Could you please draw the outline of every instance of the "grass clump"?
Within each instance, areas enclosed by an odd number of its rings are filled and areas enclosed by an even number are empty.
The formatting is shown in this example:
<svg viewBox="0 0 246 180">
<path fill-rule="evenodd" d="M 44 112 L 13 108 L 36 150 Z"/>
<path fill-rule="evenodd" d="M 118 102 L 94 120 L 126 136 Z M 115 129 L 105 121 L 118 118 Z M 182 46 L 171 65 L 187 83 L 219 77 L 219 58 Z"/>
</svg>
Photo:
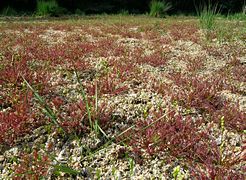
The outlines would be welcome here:
<svg viewBox="0 0 246 180">
<path fill-rule="evenodd" d="M 17 14 L 16 10 L 9 6 L 8 6 L 2 10 L 1 13 L 2 16 L 13 16 L 17 15 Z"/>
<path fill-rule="evenodd" d="M 196 8 L 198 16 L 199 16 L 199 20 L 201 28 L 204 29 L 209 30 L 209 31 L 214 29 L 215 23 L 215 18 L 219 13 L 219 11 L 218 4 L 212 5 L 212 4 L 209 0 L 208 3 L 200 4 L 198 8 Z"/>
<path fill-rule="evenodd" d="M 226 17 L 230 20 L 238 20 L 245 21 L 246 19 L 246 14 L 242 13 L 234 13 L 236 14 L 229 15 Z"/>
<path fill-rule="evenodd" d="M 37 3 L 36 15 L 41 16 L 58 16 L 62 14 L 66 13 L 66 10 L 58 5 L 57 1 L 55 0 L 47 0 L 49 1 L 42 0 L 38 0 Z"/>
<path fill-rule="evenodd" d="M 162 1 L 152 0 L 150 4 L 150 16 L 155 17 L 160 17 L 165 15 L 167 11 L 171 9 L 172 6 L 171 3 L 164 1 Z"/>
</svg>

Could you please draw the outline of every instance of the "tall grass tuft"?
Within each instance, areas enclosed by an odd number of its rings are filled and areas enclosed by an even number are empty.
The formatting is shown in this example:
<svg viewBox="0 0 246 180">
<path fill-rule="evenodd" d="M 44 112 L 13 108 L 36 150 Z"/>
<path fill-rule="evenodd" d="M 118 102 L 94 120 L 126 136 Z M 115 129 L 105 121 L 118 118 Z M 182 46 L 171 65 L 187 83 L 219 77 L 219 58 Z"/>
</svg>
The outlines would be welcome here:
<svg viewBox="0 0 246 180">
<path fill-rule="evenodd" d="M 15 9 L 11 8 L 13 7 L 8 6 L 2 10 L 1 13 L 2 16 L 13 16 L 17 15 L 17 11 L 16 13 Z"/>
<path fill-rule="evenodd" d="M 242 14 L 245 15 L 246 15 L 246 1 L 244 0 L 244 2 L 242 6 Z"/>
<path fill-rule="evenodd" d="M 218 4 L 212 5 L 211 1 L 209 0 L 208 3 L 200 4 L 199 7 L 196 7 L 196 10 L 199 17 L 199 20 L 201 28 L 209 31 L 213 30 L 215 25 L 215 18 L 219 13 L 219 9 Z"/>
<path fill-rule="evenodd" d="M 227 15 L 227 19 L 232 20 L 238 20 L 245 21 L 246 19 L 246 1 L 244 0 L 242 7 L 241 12 L 233 14 L 229 14 Z"/>
<path fill-rule="evenodd" d="M 36 14 L 40 16 L 45 16 L 50 15 L 50 13 L 53 13 L 51 12 L 59 8 L 58 3 L 57 4 L 56 0 L 47 0 L 49 1 L 42 0 L 38 0 L 37 3 L 37 5 Z"/>
<path fill-rule="evenodd" d="M 160 17 L 166 14 L 166 12 L 172 8 L 172 7 L 171 3 L 164 1 L 152 0 L 150 4 L 150 14 L 148 15 L 155 17 Z"/>
</svg>

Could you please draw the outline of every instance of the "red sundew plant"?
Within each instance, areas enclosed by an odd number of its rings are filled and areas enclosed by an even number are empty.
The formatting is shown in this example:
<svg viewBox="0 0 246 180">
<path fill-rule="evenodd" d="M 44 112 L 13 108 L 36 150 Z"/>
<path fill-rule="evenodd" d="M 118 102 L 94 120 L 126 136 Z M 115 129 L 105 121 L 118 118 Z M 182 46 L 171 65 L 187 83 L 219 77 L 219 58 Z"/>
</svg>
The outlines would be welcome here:
<svg viewBox="0 0 246 180">
<path fill-rule="evenodd" d="M 201 119 L 194 119 L 190 116 L 183 116 L 180 114 L 174 113 L 176 112 L 171 110 L 166 112 L 166 116 L 161 112 L 155 115 L 156 120 L 147 119 L 144 121 L 141 120 L 137 122 L 136 127 L 127 132 L 122 138 L 126 137 L 134 152 L 140 157 L 147 153 L 152 156 L 162 154 L 162 158 L 166 158 L 166 160 L 179 159 L 191 170 L 191 175 L 198 177 L 203 177 L 207 179 L 219 177 L 242 177 L 242 172 L 236 172 L 235 167 L 236 166 L 243 162 L 243 148 L 237 157 L 228 156 L 223 160 L 220 147 L 217 144 L 214 137 L 210 136 L 210 126 L 202 129 L 200 128 L 205 120 Z"/>
<path fill-rule="evenodd" d="M 205 57 L 204 57 L 200 56 L 202 57 L 190 58 L 187 57 L 188 60 L 187 69 L 188 72 L 195 73 L 199 72 L 203 68 L 205 64 L 203 60 Z"/>
<path fill-rule="evenodd" d="M 135 64 L 136 63 L 130 62 L 132 61 L 128 62 L 129 61 L 124 62 L 122 59 L 122 62 L 117 62 L 119 61 L 112 63 L 113 65 L 112 69 L 113 67 L 113 69 L 111 73 L 114 74 L 116 74 L 117 78 L 121 80 L 119 81 L 122 82 L 122 83 L 130 80 L 134 78 L 140 78 L 139 75 L 140 77 L 139 72 L 139 70 Z"/>
<path fill-rule="evenodd" d="M 192 108 L 191 107 L 195 108 L 200 111 L 211 112 L 221 108 L 223 103 L 219 98 L 217 93 L 223 89 L 223 83 L 224 82 L 219 79 L 211 79 L 205 80 L 202 78 L 194 77 L 190 77 L 183 75 L 180 73 L 175 73 L 170 76 L 170 77 L 178 87 L 174 92 L 170 94 L 173 98 L 173 99 L 178 101 L 183 105 L 188 108 Z"/>
<path fill-rule="evenodd" d="M 148 64 L 154 67 L 158 67 L 163 66 L 166 64 L 167 60 L 168 59 L 164 56 L 166 55 L 160 52 L 162 51 L 156 51 L 152 54 L 147 56 L 142 57 L 138 63 L 144 64 Z"/>
<path fill-rule="evenodd" d="M 12 58 L 7 60 L 7 61 L 11 62 L 9 64 L 4 66 L 4 69 L 0 71 L 0 77 L 1 75 L 0 83 L 3 84 L 3 82 L 12 83 L 18 85 L 16 84 L 20 84 L 20 76 L 21 74 L 25 74 L 29 73 L 29 71 L 27 67 L 27 61 L 18 56 L 16 58 L 13 54 Z"/>
<path fill-rule="evenodd" d="M 107 39 L 98 40 L 95 44 L 96 45 L 96 49 L 93 49 L 96 51 L 94 51 L 96 56 L 99 57 L 104 57 L 106 58 L 112 56 L 112 53 L 116 45 L 115 40 L 111 38 L 107 38 Z"/>
<path fill-rule="evenodd" d="M 243 65 L 239 64 L 241 65 L 237 65 L 232 68 L 232 71 L 233 79 L 237 80 L 237 81 L 246 83 L 246 69 Z"/>
<path fill-rule="evenodd" d="M 102 94 L 108 94 L 115 95 L 119 94 L 123 92 L 126 92 L 128 89 L 128 87 L 122 83 L 121 79 L 117 79 L 117 75 L 113 75 L 113 74 L 111 75 L 100 79 L 98 85 L 99 93 Z"/>
<path fill-rule="evenodd" d="M 138 64 L 143 65 L 141 64 L 146 64 L 150 65 L 154 67 L 161 67 L 165 66 L 168 60 L 168 53 L 165 52 L 169 50 L 168 49 L 164 49 L 156 47 L 151 50 L 150 52 L 146 52 L 146 50 L 142 47 L 138 47 L 133 50 L 132 54 L 129 54 L 133 57 L 131 57 L 132 61 L 137 63 Z M 155 49 L 154 51 L 152 50 Z"/>
<path fill-rule="evenodd" d="M 201 164 L 193 163 L 193 166 L 197 168 L 189 168 L 190 171 L 190 175 L 195 178 L 200 179 L 208 180 L 213 179 L 236 179 L 243 180 L 244 178 L 244 174 L 242 173 L 237 172 L 237 170 L 228 168 L 229 167 L 220 167 L 215 165 L 207 164 Z"/>
<path fill-rule="evenodd" d="M 192 24 L 193 25 L 187 24 L 174 24 L 169 28 L 171 36 L 175 41 L 180 40 L 188 40 L 193 42 L 198 43 L 200 38 L 198 34 L 198 28 Z"/>
<path fill-rule="evenodd" d="M 159 38 L 155 39 L 155 41 L 153 42 L 157 43 L 156 46 L 159 42 L 160 45 L 168 45 L 172 44 L 172 37 L 170 36 L 162 36 Z"/>
<path fill-rule="evenodd" d="M 21 155 L 21 159 L 19 164 L 15 166 L 13 179 L 19 180 L 20 179 L 32 179 L 37 180 L 46 176 L 50 167 L 51 161 L 48 156 L 38 153 L 37 150 L 34 150 L 32 154 L 23 154 Z"/>
<path fill-rule="evenodd" d="M 15 141 L 13 140 L 17 137 L 15 135 L 19 133 L 20 133 L 21 130 L 22 132 L 24 127 L 24 132 L 26 131 L 26 127 L 22 124 L 25 123 L 27 119 L 27 117 L 25 114 L 17 115 L 13 113 L 15 112 L 9 113 L 5 113 L 1 112 L 0 115 L 0 123 L 1 121 L 0 128 L 1 132 L 0 137 L 0 143 L 3 144 L 11 144 Z"/>
<path fill-rule="evenodd" d="M 31 105 L 32 93 L 27 91 L 25 86 L 22 80 L 22 76 L 36 84 L 36 86 L 41 92 L 44 87 L 43 84 L 47 84 L 47 80 L 48 76 L 44 76 L 45 73 L 37 71 L 38 72 L 34 72 L 28 67 L 27 62 L 24 55 L 23 57 L 19 56 L 18 59 L 12 59 L 11 65 L 6 65 L 2 71 L 0 71 L 0 74 L 3 79 L 1 79 L 0 84 L 2 87 L 0 105 L 1 109 L 6 110 L 0 112 L 0 124 L 1 132 L 0 142 L 7 144 L 13 144 L 15 140 L 19 137 L 24 135 L 30 132 L 30 130 L 38 126 L 44 122 L 41 120 L 37 120 L 38 115 L 33 115 L 36 113 L 31 111 Z"/>
<path fill-rule="evenodd" d="M 158 154 L 158 152 L 163 152 L 167 153 L 172 157 L 176 157 L 192 159 L 197 160 L 201 162 L 206 161 L 217 161 L 219 154 L 216 149 L 211 148 L 216 146 L 215 142 L 211 141 L 206 131 L 201 130 L 200 131 L 198 127 L 202 124 L 203 120 L 202 119 L 198 119 L 194 121 L 190 116 L 183 117 L 173 111 L 168 113 L 168 115 L 165 119 L 165 117 L 151 126 L 145 129 L 148 126 L 154 122 L 150 120 L 140 121 L 137 124 L 136 131 L 131 138 L 132 139 L 130 143 L 133 147 L 135 152 L 140 153 L 138 150 L 143 149 L 150 154 Z M 161 117 L 162 113 L 161 113 L 155 118 L 157 119 Z"/>
<path fill-rule="evenodd" d="M 131 61 L 131 62 L 135 62 L 136 63 L 141 64 L 142 58 L 143 58 L 145 53 L 143 52 L 145 51 L 143 47 L 135 47 L 134 49 L 130 49 L 132 50 L 128 52 L 128 55 Z"/>
<path fill-rule="evenodd" d="M 246 125 L 245 121 L 246 117 L 246 113 L 242 111 L 239 110 L 239 106 L 238 104 L 234 104 L 224 103 L 223 107 L 219 110 L 215 111 L 212 115 L 212 120 L 215 122 L 219 123 L 221 119 L 222 118 L 223 118 L 225 122 L 225 126 L 227 129 L 236 130 L 240 132 L 246 129 Z"/>
<path fill-rule="evenodd" d="M 219 123 L 221 117 L 225 117 L 225 126 L 231 129 L 234 129 L 240 131 L 246 129 L 244 121 L 245 117 L 245 113 L 240 111 L 238 106 L 232 104 L 228 101 L 219 96 L 219 92 L 225 88 L 229 88 L 227 84 L 223 79 L 210 79 L 206 80 L 199 78 L 182 76 L 181 73 L 170 75 L 170 79 L 174 80 L 175 84 L 178 85 L 178 88 L 170 88 L 168 84 L 163 83 L 161 84 L 155 85 L 154 89 L 155 89 L 160 93 L 164 95 L 169 94 L 172 98 L 173 101 L 177 101 L 180 105 L 185 107 L 189 109 L 194 107 L 198 112 L 203 114 L 204 116 L 213 121 Z"/>
<path fill-rule="evenodd" d="M 142 36 L 141 35 L 137 30 L 137 29 L 136 25 L 133 26 L 129 24 L 115 23 L 113 27 L 109 28 L 107 27 L 102 29 L 104 32 L 110 34 L 115 35 L 119 35 L 124 38 L 132 38 L 141 39 Z"/>
<path fill-rule="evenodd" d="M 96 45 L 94 43 L 90 43 L 86 42 L 88 43 L 80 43 L 76 46 L 70 50 L 70 54 L 69 52 L 70 56 L 72 54 L 76 54 L 75 52 L 71 51 L 71 50 L 75 50 L 76 51 L 81 53 L 78 53 L 82 55 L 86 53 L 87 54 L 94 52 L 96 49 Z"/>
<path fill-rule="evenodd" d="M 25 100 L 21 100 L 15 104 L 11 108 L 11 110 L 4 112 L 0 112 L 0 128 L 1 132 L 0 137 L 0 143 L 7 144 L 14 144 L 16 139 L 27 134 L 28 133 L 36 127 L 38 127 L 43 124 L 45 124 L 45 122 L 36 114 L 34 114 L 38 112 L 31 112 L 30 107 L 30 103 L 31 102 L 25 101 L 26 97 L 21 97 Z M 31 98 L 29 97 L 31 96 L 27 97 L 27 98 Z"/>
<path fill-rule="evenodd" d="M 87 91 L 87 95 L 92 96 L 96 94 L 100 96 L 104 94 L 115 95 L 126 92 L 128 89 L 129 88 L 125 85 L 124 84 L 124 78 L 121 79 L 117 77 L 117 74 L 111 74 L 101 77 L 99 77 L 95 82 L 95 84 L 87 84 L 86 87 Z"/>
<path fill-rule="evenodd" d="M 214 57 L 217 58 L 223 58 L 224 53 L 219 50 L 218 49 L 213 47 L 209 45 L 205 45 L 207 46 L 204 46 L 204 48 L 209 55 Z"/>
<path fill-rule="evenodd" d="M 50 77 L 48 73 L 43 70 L 37 69 L 39 70 L 34 71 L 33 72 L 29 66 L 28 68 L 28 62 L 24 60 L 23 61 L 22 59 L 18 61 L 18 60 L 11 65 L 6 65 L 3 70 L 0 71 L 0 76 L 1 76 L 0 80 L 0 84 L 4 85 L 3 86 L 3 87 L 7 87 L 10 85 L 20 90 L 21 91 L 23 91 L 25 87 L 23 85 L 22 80 L 22 76 L 26 78 L 26 79 L 34 84 L 35 84 L 36 88 L 41 92 L 45 91 L 49 87 L 48 82 L 48 81 Z"/>
<path fill-rule="evenodd" d="M 106 133 L 117 132 L 124 127 L 129 129 L 120 139 L 126 137 L 126 142 L 137 156 L 145 158 L 146 153 L 152 157 L 159 157 L 172 162 L 178 160 L 190 172 L 190 176 L 199 179 L 242 179 L 241 165 L 243 161 L 242 154 L 245 147 L 240 148 L 241 142 L 224 149 L 226 156 L 223 155 L 222 149 L 218 142 L 217 132 L 224 128 L 228 131 L 241 135 L 245 129 L 245 112 L 240 110 L 239 105 L 223 98 L 220 92 L 227 90 L 241 97 L 244 93 L 241 84 L 245 82 L 244 62 L 240 62 L 240 57 L 244 56 L 244 49 L 238 45 L 215 44 L 212 40 L 209 45 L 203 45 L 197 26 L 187 21 L 183 23 L 150 20 L 151 24 L 146 24 L 147 21 L 126 23 L 118 20 L 108 25 L 97 21 L 88 25 L 89 21 L 84 24 L 80 22 L 54 23 L 47 22 L 39 26 L 31 23 L 5 25 L 1 26 L 0 41 L 0 144 L 6 144 L 11 146 L 19 142 L 25 134 L 30 134 L 33 129 L 54 122 L 69 135 L 87 136 L 91 130 L 99 131 L 107 137 Z M 147 108 L 146 116 L 141 119 L 123 120 L 128 113 L 124 114 L 120 122 L 114 119 L 114 112 L 118 112 L 118 109 L 111 109 L 108 99 L 125 93 L 138 92 L 143 90 L 155 94 L 145 101 Z M 14 170 L 17 179 L 37 179 L 47 175 L 48 166 L 51 166 L 49 158 L 34 151 L 31 155 L 23 154 L 20 163 Z M 211 68 L 206 66 L 208 55 L 212 58 L 221 60 L 217 70 L 217 66 L 212 70 L 210 75 L 205 74 Z M 55 118 L 55 120 L 47 114 L 42 114 L 41 110 L 45 110 L 46 101 Z M 169 65 L 173 58 L 177 61 L 185 64 L 179 68 L 181 72 L 176 72 L 176 63 Z M 171 101 L 167 111 L 156 110 L 157 105 L 160 110 L 164 103 L 168 103 L 167 99 Z M 163 104 L 152 104 L 153 100 L 161 97 L 165 100 Z M 37 96 L 30 87 L 36 90 L 45 103 L 39 103 Z M 199 43 L 204 49 L 197 48 L 191 43 Z M 121 149 L 119 153 L 125 156 L 127 150 Z M 213 127 L 209 123 L 218 125 L 218 129 Z M 193 53 L 193 48 L 202 53 Z M 30 85 L 23 83 L 23 77 Z M 223 119 L 224 126 L 220 125 Z M 79 83 L 81 90 L 77 89 Z M 119 122 L 122 126 L 118 126 Z"/>
<path fill-rule="evenodd" d="M 56 109 L 60 109 L 62 105 L 66 104 L 65 103 L 64 99 L 58 96 L 57 96 L 53 98 L 52 97 L 52 102 L 54 105 Z"/>
<path fill-rule="evenodd" d="M 126 56 L 127 54 L 127 49 L 122 45 L 120 44 L 113 49 L 112 50 L 112 55 L 118 57 Z"/>
<path fill-rule="evenodd" d="M 79 135 L 90 131 L 90 122 L 88 114 L 88 110 L 86 109 L 86 105 L 84 101 L 76 101 L 78 102 L 69 103 L 61 106 L 60 109 L 63 111 L 58 111 L 58 118 L 61 119 L 61 126 L 69 133 L 75 133 Z M 112 110 L 109 109 L 103 104 L 98 105 L 96 101 L 95 97 L 88 97 L 88 101 L 90 112 L 90 117 L 93 124 L 97 121 L 97 122 L 102 129 L 105 130 L 110 127 L 110 121 L 112 114 Z"/>
<path fill-rule="evenodd" d="M 136 32 L 130 31 L 122 31 L 121 34 L 122 37 L 127 38 L 132 38 L 141 39 L 142 38 L 140 34 Z"/>
<path fill-rule="evenodd" d="M 82 132 L 86 131 L 89 129 L 85 126 L 89 124 L 90 123 L 83 119 L 87 118 L 86 117 L 86 108 L 84 103 L 82 102 L 74 102 L 76 103 L 71 103 L 64 105 L 64 107 L 62 109 L 62 115 L 59 111 L 58 114 L 58 118 L 62 119 L 61 125 L 69 132 L 75 132 L 79 134 Z"/>
<path fill-rule="evenodd" d="M 165 96 L 166 95 L 168 95 L 171 90 L 171 85 L 165 82 L 161 82 L 161 81 L 154 79 L 156 78 L 151 78 L 151 81 L 150 81 L 152 84 L 153 91 L 159 93 L 157 94 L 161 94 Z"/>
</svg>

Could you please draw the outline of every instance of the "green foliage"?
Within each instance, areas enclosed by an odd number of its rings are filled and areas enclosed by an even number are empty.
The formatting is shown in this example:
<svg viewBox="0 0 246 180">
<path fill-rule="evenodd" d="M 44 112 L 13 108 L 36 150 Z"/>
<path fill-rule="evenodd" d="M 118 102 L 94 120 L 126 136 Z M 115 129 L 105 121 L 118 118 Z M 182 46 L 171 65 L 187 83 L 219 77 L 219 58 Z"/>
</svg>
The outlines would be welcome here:
<svg viewBox="0 0 246 180">
<path fill-rule="evenodd" d="M 39 0 L 37 1 L 37 5 L 36 14 L 39 16 L 58 16 L 62 14 L 65 14 L 66 13 L 66 9 L 63 8 L 59 6 L 57 2 L 55 1 L 57 0 L 49 0 L 47 1 L 43 0 Z"/>
<path fill-rule="evenodd" d="M 172 172 L 172 175 L 175 180 L 181 180 L 185 179 L 185 175 L 183 171 L 182 170 L 179 165 L 175 167 L 174 168 Z"/>
<path fill-rule="evenodd" d="M 80 9 L 76 9 L 75 12 L 76 15 L 83 16 L 85 15 L 85 12 Z"/>
<path fill-rule="evenodd" d="M 89 121 L 90 129 L 94 131 L 97 135 L 101 133 L 102 135 L 108 139 L 108 137 L 101 127 L 100 126 L 98 122 L 98 116 L 97 118 L 98 112 L 98 95 L 97 82 L 95 85 L 95 97 L 94 95 L 95 100 L 95 104 L 90 103 L 90 102 L 86 93 L 86 91 L 80 79 L 77 71 L 75 67 L 75 74 L 80 87 L 79 91 L 81 94 L 84 102 L 85 102 L 88 119 Z M 95 119 L 92 118 L 94 117 Z"/>
<path fill-rule="evenodd" d="M 84 103 L 85 101 L 87 113 L 90 127 L 91 129 L 93 128 L 93 124 L 91 114 L 91 109 L 90 104 L 88 100 L 88 98 L 86 94 L 86 92 L 81 82 L 78 74 L 76 69 L 75 68 L 75 73 L 77 80 L 78 84 L 79 82 L 80 88 L 80 92 L 83 98 Z"/>
<path fill-rule="evenodd" d="M 204 29 L 209 30 L 209 31 L 214 29 L 215 22 L 215 18 L 219 13 L 218 3 L 213 6 L 211 2 L 209 0 L 208 3 L 200 4 L 198 8 L 196 6 L 197 15 L 198 13 L 201 28 Z"/>
<path fill-rule="evenodd" d="M 101 171 L 102 170 L 98 169 L 96 171 L 96 179 L 100 180 L 101 178 Z"/>
<path fill-rule="evenodd" d="M 122 9 L 130 14 L 140 13 L 143 14 L 149 12 L 149 8 L 150 2 L 155 1 L 157 6 L 165 1 L 172 5 L 172 14 L 186 14 L 190 15 L 195 13 L 194 2 L 206 2 L 209 0 L 140 0 L 113 0 L 103 1 L 93 0 L 89 1 L 83 0 L 12 0 L 8 1 L 1 1 L 0 6 L 0 13 L 4 8 L 6 9 L 9 5 L 19 13 L 30 14 L 34 13 L 37 9 L 37 5 L 39 5 L 41 10 L 44 4 L 45 7 L 52 5 L 59 5 L 55 12 L 55 15 L 62 15 L 59 13 L 63 12 L 64 8 L 78 15 L 82 15 L 75 11 L 79 9 L 87 14 L 100 14 L 104 13 L 111 14 L 119 13 Z M 232 13 L 246 12 L 245 5 L 245 0 L 211 0 L 212 3 L 217 2 L 221 8 L 221 12 L 225 15 L 229 12 Z M 44 12 L 49 15 L 50 15 L 44 7 L 44 11 L 39 11 L 42 16 Z"/>
<path fill-rule="evenodd" d="M 38 16 L 39 15 L 44 16 L 49 14 L 51 10 L 52 9 L 58 7 L 58 5 L 56 1 L 55 0 L 47 1 L 42 0 L 38 0 L 37 3 L 37 8 L 36 12 Z"/>
<path fill-rule="evenodd" d="M 79 172 L 73 169 L 68 166 L 60 164 L 58 165 L 54 165 L 54 174 L 60 175 L 58 174 L 63 173 L 65 173 L 71 175 L 78 175 L 79 173 Z"/>
<path fill-rule="evenodd" d="M 13 16 L 17 15 L 17 13 L 14 8 L 13 8 L 9 6 L 8 6 L 2 10 L 1 13 L 2 16 Z"/>
<path fill-rule="evenodd" d="M 245 12 L 241 12 L 243 13 L 237 13 L 230 15 L 229 15 L 226 17 L 230 20 L 239 20 L 243 21 L 244 20 L 245 22 L 246 18 Z"/>
<path fill-rule="evenodd" d="M 128 158 L 130 171 L 130 172 L 131 177 L 134 173 L 134 160 L 132 158 Z"/>
<path fill-rule="evenodd" d="M 129 15 L 129 11 L 124 9 L 123 9 L 119 11 L 119 15 L 120 15 L 124 16 Z"/>
<path fill-rule="evenodd" d="M 166 14 L 166 12 L 172 8 L 172 7 L 171 3 L 164 1 L 162 1 L 152 0 L 150 4 L 150 16 L 156 17 L 160 17 Z"/>
</svg>

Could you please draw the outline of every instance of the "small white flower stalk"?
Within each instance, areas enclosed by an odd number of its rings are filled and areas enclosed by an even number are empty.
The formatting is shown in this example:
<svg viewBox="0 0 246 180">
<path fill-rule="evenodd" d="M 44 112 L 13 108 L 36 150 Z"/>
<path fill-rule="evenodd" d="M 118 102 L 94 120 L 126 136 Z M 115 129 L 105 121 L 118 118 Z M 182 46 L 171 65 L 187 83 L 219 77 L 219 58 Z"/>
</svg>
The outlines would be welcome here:
<svg viewBox="0 0 246 180">
<path fill-rule="evenodd" d="M 221 137 L 220 152 L 220 158 L 221 156 L 220 163 L 224 162 L 223 161 L 223 154 L 225 147 L 225 138 L 224 140 L 225 134 L 225 125 L 224 116 L 222 116 L 220 120 L 220 125 L 221 133 Z"/>
</svg>

